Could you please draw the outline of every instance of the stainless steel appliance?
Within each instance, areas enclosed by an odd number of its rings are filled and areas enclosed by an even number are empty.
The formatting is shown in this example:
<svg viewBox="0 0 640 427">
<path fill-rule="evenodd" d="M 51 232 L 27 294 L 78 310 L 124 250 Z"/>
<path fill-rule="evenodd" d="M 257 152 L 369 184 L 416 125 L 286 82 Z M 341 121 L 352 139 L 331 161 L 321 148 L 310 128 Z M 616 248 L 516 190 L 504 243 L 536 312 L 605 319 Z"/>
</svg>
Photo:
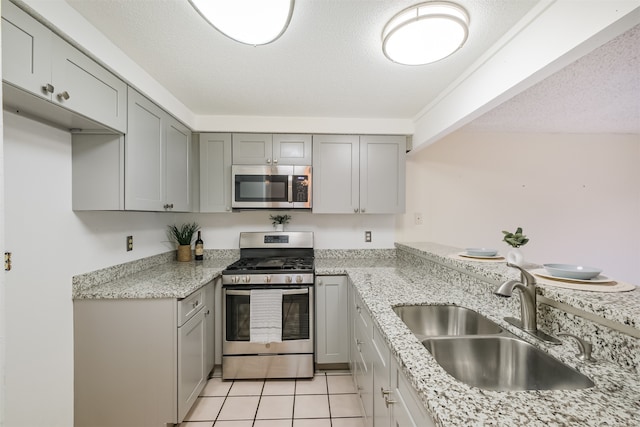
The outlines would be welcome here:
<svg viewBox="0 0 640 427">
<path fill-rule="evenodd" d="M 314 264 L 312 232 L 249 232 L 240 234 L 240 259 L 226 268 L 222 273 L 223 295 L 223 342 L 222 373 L 223 379 L 278 378 L 308 378 L 313 376 L 314 358 Z M 278 289 L 282 292 L 281 307 L 281 336 L 272 342 L 252 342 L 251 333 L 252 290 L 266 290 Z"/>
<path fill-rule="evenodd" d="M 311 166 L 286 166 L 232 165 L 232 208 L 239 209 L 282 208 L 293 209 L 310 209 L 312 205 L 312 181 Z"/>
</svg>

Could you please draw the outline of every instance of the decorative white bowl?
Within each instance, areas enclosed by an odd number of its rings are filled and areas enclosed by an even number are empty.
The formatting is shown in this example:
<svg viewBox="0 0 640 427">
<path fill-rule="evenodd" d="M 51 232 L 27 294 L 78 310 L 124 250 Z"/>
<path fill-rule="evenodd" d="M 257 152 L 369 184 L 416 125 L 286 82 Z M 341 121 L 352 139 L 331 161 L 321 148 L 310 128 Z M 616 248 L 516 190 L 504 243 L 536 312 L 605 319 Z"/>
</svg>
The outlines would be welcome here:
<svg viewBox="0 0 640 427">
<path fill-rule="evenodd" d="M 543 264 L 543 266 L 550 275 L 561 278 L 566 278 L 584 280 L 589 280 L 598 276 L 603 271 L 597 268 L 578 265 L 562 264 Z"/>
<path fill-rule="evenodd" d="M 498 251 L 494 249 L 488 248 L 466 248 L 466 254 L 472 256 L 487 257 L 491 257 L 496 256 Z"/>
</svg>

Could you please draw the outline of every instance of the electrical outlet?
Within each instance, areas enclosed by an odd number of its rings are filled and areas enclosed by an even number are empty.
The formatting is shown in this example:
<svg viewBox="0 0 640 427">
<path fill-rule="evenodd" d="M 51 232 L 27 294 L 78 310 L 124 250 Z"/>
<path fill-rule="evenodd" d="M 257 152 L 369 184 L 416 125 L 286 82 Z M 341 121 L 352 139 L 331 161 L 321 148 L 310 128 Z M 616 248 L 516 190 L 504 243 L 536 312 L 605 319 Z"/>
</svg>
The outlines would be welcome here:
<svg viewBox="0 0 640 427">
<path fill-rule="evenodd" d="M 126 241 L 126 250 L 128 251 L 132 251 L 133 249 L 133 236 L 127 236 Z"/>
<path fill-rule="evenodd" d="M 371 242 L 372 240 L 372 235 L 371 231 L 365 231 L 365 242 Z"/>
<path fill-rule="evenodd" d="M 415 225 L 423 225 L 423 214 L 418 212 L 414 214 L 414 221 Z"/>
</svg>

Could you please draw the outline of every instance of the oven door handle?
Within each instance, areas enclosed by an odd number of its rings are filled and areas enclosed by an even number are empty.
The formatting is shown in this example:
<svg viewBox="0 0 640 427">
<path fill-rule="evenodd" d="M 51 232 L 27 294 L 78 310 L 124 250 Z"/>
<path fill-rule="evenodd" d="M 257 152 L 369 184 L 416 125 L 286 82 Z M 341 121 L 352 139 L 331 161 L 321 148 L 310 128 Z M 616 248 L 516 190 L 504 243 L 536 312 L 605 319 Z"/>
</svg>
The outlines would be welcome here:
<svg viewBox="0 0 640 427">
<path fill-rule="evenodd" d="M 309 294 L 309 288 L 303 288 L 301 289 L 282 289 L 282 295 L 292 295 Z M 251 290 L 235 290 L 225 289 L 225 294 L 227 295 L 246 296 L 251 294 Z"/>
</svg>

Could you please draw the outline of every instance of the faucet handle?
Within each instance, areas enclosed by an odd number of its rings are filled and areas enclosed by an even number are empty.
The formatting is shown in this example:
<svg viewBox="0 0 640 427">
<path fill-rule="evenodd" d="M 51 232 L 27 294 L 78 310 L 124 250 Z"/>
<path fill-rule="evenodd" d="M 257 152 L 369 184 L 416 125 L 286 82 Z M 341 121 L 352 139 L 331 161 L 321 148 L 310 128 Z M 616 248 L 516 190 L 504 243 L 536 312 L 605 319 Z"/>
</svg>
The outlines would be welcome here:
<svg viewBox="0 0 640 427">
<path fill-rule="evenodd" d="M 577 336 L 569 333 L 564 333 L 560 332 L 562 333 L 557 333 L 557 336 L 564 336 L 572 338 L 578 343 L 579 353 L 575 355 L 578 359 L 584 362 L 595 362 L 596 360 L 591 356 L 592 350 L 592 344 Z"/>
<path fill-rule="evenodd" d="M 535 277 L 521 266 L 513 263 L 507 262 L 507 266 L 510 267 L 515 268 L 519 270 L 521 274 L 521 279 L 522 283 L 526 286 L 534 286 L 536 285 L 536 281 Z"/>
</svg>

